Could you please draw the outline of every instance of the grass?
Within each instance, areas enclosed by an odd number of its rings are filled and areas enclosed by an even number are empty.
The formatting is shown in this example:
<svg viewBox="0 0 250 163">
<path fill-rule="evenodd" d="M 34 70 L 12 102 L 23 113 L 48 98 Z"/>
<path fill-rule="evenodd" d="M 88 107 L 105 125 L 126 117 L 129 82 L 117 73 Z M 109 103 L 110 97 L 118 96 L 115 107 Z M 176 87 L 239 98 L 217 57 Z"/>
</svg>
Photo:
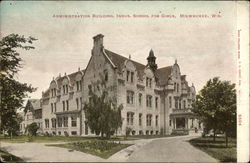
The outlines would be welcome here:
<svg viewBox="0 0 250 163">
<path fill-rule="evenodd" d="M 216 137 L 216 141 L 214 143 L 213 141 L 213 137 L 201 137 L 203 138 L 198 138 L 190 140 L 190 143 L 194 146 L 207 153 L 208 154 L 221 162 L 237 162 L 236 143 L 237 143 L 235 138 L 229 138 L 228 147 L 226 147 L 225 140 L 225 138 L 223 137 Z"/>
<path fill-rule="evenodd" d="M 57 142 L 66 142 L 77 141 L 94 140 L 98 140 L 102 138 L 98 137 L 91 137 L 73 136 L 68 137 L 64 136 L 37 136 L 29 137 L 25 135 L 21 136 L 13 136 L 12 139 L 9 137 L 0 136 L 0 141 L 4 142 L 15 143 L 34 142 L 42 143 Z M 110 138 L 109 140 L 124 141 L 129 140 L 148 139 L 165 137 L 169 137 L 173 135 L 136 135 L 134 136 L 130 136 L 126 137 L 122 136 L 115 136 Z"/>
<path fill-rule="evenodd" d="M 134 136 L 128 136 L 127 138 L 130 140 L 147 139 L 159 138 L 166 137 L 172 137 L 176 135 L 132 135 Z M 125 137 L 122 138 L 126 139 L 126 137 Z"/>
<path fill-rule="evenodd" d="M 4 151 L 0 149 L 0 157 L 4 160 L 2 161 L 9 162 L 24 162 L 22 159 L 9 153 Z"/>
<path fill-rule="evenodd" d="M 63 142 L 78 141 L 94 139 L 96 139 L 96 137 L 84 137 L 76 136 L 72 137 L 58 136 L 34 136 L 30 138 L 31 137 L 25 136 L 15 136 L 11 138 L 7 137 L 0 137 L 0 141 L 4 142 L 15 143 L 33 142 L 37 142 L 41 143 L 46 142 Z"/>
<path fill-rule="evenodd" d="M 46 146 L 53 146 L 65 148 L 71 149 L 98 156 L 105 159 L 109 158 L 111 156 L 117 152 L 133 144 L 122 144 L 104 140 L 89 140 L 87 141 L 82 142 L 78 142 L 63 144 L 49 144 Z"/>
</svg>

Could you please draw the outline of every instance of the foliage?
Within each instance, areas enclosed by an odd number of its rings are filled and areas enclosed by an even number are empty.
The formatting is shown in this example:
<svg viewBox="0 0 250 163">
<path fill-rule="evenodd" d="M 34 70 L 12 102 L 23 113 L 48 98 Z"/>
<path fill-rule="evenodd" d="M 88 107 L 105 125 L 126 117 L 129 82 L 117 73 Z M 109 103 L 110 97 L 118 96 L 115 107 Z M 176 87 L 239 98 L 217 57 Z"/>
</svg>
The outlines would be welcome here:
<svg viewBox="0 0 250 163">
<path fill-rule="evenodd" d="M 54 146 L 66 148 L 72 149 L 99 156 L 106 159 L 108 158 L 115 153 L 133 144 L 125 144 L 117 143 L 109 141 L 103 140 L 88 140 L 90 141 L 77 142 L 65 144 L 50 144 L 46 146 Z"/>
<path fill-rule="evenodd" d="M 39 129 L 38 125 L 34 122 L 32 123 L 28 125 L 27 124 L 26 130 L 27 130 L 29 135 L 32 136 L 36 136 L 37 134 L 37 130 Z"/>
<path fill-rule="evenodd" d="M 204 124 L 207 130 L 213 129 L 214 133 L 214 140 L 215 138 L 215 134 L 217 131 L 221 131 L 225 132 L 226 136 L 226 142 L 228 136 L 235 136 L 236 134 L 236 95 L 235 84 L 232 84 L 228 81 L 220 81 L 218 77 L 209 80 L 203 88 L 196 97 L 196 99 L 194 103 L 193 104 L 193 111 L 200 119 Z"/>
<path fill-rule="evenodd" d="M 204 138 L 197 138 L 190 140 L 190 143 L 194 146 L 207 153 L 218 160 L 222 162 L 236 162 L 237 160 L 236 143 L 236 139 L 234 138 L 230 138 L 229 141 L 228 147 L 225 147 L 224 143 L 225 141 L 225 137 L 220 137 L 215 141 L 212 140 L 214 139 L 210 137 L 206 137 Z"/>
<path fill-rule="evenodd" d="M 122 122 L 121 111 L 123 107 L 122 105 L 117 106 L 108 96 L 108 92 L 104 90 L 100 96 L 99 96 L 91 91 L 90 94 L 90 101 L 84 105 L 84 109 L 86 121 L 91 130 L 92 131 L 96 133 L 96 135 L 102 134 L 101 135 L 102 138 L 105 135 L 109 139 L 110 135 L 114 134 L 118 128 L 122 126 Z"/>
<path fill-rule="evenodd" d="M 129 136 L 132 131 L 132 128 L 128 127 L 126 127 L 126 137 Z"/>
<path fill-rule="evenodd" d="M 0 60 L 0 84 L 1 82 L 0 89 L 0 94 L 1 104 L 0 102 L 1 107 L 0 114 L 1 122 L 0 131 L 7 131 L 11 135 L 15 133 L 18 129 L 20 121 L 19 121 L 17 112 L 16 112 L 18 108 L 22 108 L 24 100 L 22 99 L 28 96 L 27 93 L 32 93 L 36 89 L 26 83 L 21 83 L 14 78 L 22 66 L 22 60 L 18 51 L 19 50 L 29 50 L 35 48 L 26 44 L 31 44 L 37 39 L 31 38 L 33 37 L 26 38 L 17 34 L 11 34 L 2 38 L 0 42 L 1 53 Z"/>
<path fill-rule="evenodd" d="M 0 162 L 23 162 L 25 161 L 20 158 L 11 154 L 0 149 Z M 2 157 L 3 160 L 1 160 Z"/>
</svg>

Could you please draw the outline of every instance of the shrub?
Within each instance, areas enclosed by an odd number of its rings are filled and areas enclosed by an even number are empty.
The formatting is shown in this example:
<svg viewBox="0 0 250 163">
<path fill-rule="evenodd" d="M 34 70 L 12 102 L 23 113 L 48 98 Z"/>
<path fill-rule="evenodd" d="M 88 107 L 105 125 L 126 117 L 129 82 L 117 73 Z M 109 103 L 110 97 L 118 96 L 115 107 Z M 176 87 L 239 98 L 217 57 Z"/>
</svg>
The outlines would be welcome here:
<svg viewBox="0 0 250 163">
<path fill-rule="evenodd" d="M 27 130 L 29 135 L 32 136 L 36 136 L 37 132 L 37 131 L 39 128 L 35 122 L 34 122 L 30 124 L 29 124 L 26 129 Z"/>
<path fill-rule="evenodd" d="M 104 140 L 100 141 L 102 140 L 91 140 L 93 141 L 77 142 L 73 143 L 73 145 L 79 148 L 84 149 L 98 150 L 102 151 L 101 152 L 110 150 L 114 147 L 118 146 L 120 144 L 114 143 L 116 142 L 111 142 Z"/>
</svg>

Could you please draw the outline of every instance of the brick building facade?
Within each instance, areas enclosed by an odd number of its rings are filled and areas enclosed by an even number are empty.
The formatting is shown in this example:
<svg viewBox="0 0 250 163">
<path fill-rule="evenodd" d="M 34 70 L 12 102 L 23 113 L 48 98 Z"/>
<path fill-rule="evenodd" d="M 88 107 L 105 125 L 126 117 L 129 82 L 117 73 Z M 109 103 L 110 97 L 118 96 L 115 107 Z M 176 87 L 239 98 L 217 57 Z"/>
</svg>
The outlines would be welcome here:
<svg viewBox="0 0 250 163">
<path fill-rule="evenodd" d="M 122 115 L 123 119 L 122 127 L 118 131 L 118 135 L 125 135 L 127 126 L 132 129 L 131 134 L 158 134 L 162 133 L 169 134 L 176 132 L 191 131 L 202 127 L 191 111 L 191 105 L 196 93 L 194 85 L 190 86 L 186 80 L 186 76 L 181 74 L 179 65 L 176 60 L 173 65 L 161 68 L 157 67 L 156 58 L 152 49 L 147 58 L 147 66 L 139 63 L 108 50 L 104 48 L 103 40 L 104 36 L 100 34 L 94 37 L 94 44 L 91 53 L 91 57 L 85 70 L 79 70 L 71 74 L 60 75 L 51 81 L 49 88 L 42 95 L 41 101 L 42 115 L 41 119 L 42 123 L 41 129 L 43 133 L 58 135 L 81 135 L 83 136 L 92 134 L 89 129 L 86 123 L 83 108 L 83 104 L 89 100 L 89 95 L 88 93 L 90 88 L 94 90 L 100 89 L 99 85 L 101 80 L 105 80 L 109 94 L 117 103 L 123 105 Z"/>
</svg>

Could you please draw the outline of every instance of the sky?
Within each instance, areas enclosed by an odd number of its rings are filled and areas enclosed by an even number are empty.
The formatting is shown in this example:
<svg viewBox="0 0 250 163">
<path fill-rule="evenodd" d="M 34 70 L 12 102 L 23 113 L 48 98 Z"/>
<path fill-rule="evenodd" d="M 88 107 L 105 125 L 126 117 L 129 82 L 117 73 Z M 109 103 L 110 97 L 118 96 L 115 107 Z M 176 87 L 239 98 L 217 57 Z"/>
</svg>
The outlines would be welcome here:
<svg viewBox="0 0 250 163">
<path fill-rule="evenodd" d="M 8 34 L 15 33 L 26 36 L 32 36 L 38 39 L 33 45 L 36 49 L 28 51 L 20 51 L 23 61 L 23 67 L 17 77 L 19 81 L 29 83 L 38 88 L 36 92 L 30 94 L 30 98 L 41 98 L 42 92 L 48 88 L 52 78 L 65 73 L 69 74 L 81 69 L 85 69 L 91 55 L 91 50 L 93 46 L 93 41 L 92 37 L 100 33 L 104 35 L 104 47 L 107 49 L 127 57 L 131 54 L 131 59 L 146 64 L 146 59 L 149 53 L 150 49 L 153 49 L 158 67 L 162 67 L 173 65 L 176 58 L 180 67 L 181 73 L 187 75 L 187 80 L 190 85 L 194 82 L 197 92 L 205 85 L 208 80 L 216 76 L 220 77 L 223 80 L 236 81 L 236 67 L 237 63 L 236 42 L 236 20 L 234 15 L 236 14 L 235 2 L 162 2 L 117 2 L 113 1 L 107 2 L 84 2 L 74 1 L 76 2 L 62 1 L 58 2 L 52 1 L 40 2 L 24 1 L 16 2 L 10 1 L 0 2 L 1 9 L 0 12 L 0 24 L 1 37 L 7 36 Z M 90 15 L 94 14 L 99 15 L 114 15 L 114 18 L 56 18 L 52 16 L 61 14 L 66 15 Z M 180 14 L 207 14 L 210 18 L 180 18 Z M 151 15 L 175 15 L 177 18 L 152 18 Z M 149 18 L 134 18 L 132 14 L 139 15 L 149 15 Z M 130 15 L 130 18 L 117 18 L 116 14 Z M 211 18 L 211 14 L 221 15 L 219 17 Z"/>
</svg>

